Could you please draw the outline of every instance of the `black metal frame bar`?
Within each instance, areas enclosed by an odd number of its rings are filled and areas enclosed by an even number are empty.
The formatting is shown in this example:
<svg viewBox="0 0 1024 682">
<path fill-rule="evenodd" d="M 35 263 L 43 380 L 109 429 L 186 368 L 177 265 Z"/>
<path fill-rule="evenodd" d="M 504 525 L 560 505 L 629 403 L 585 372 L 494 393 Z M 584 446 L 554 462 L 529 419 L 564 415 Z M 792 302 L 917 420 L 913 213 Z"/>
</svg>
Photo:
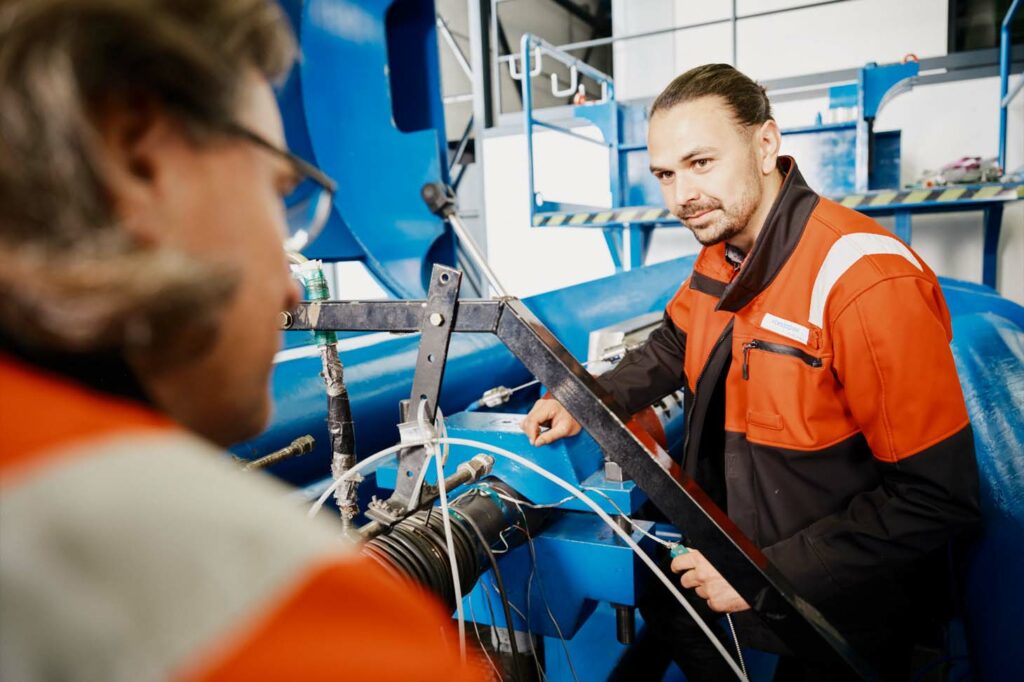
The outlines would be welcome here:
<svg viewBox="0 0 1024 682">
<path fill-rule="evenodd" d="M 792 586 L 757 547 L 687 474 L 677 481 L 657 463 L 645 445 L 626 427 L 630 417 L 560 342 L 517 298 L 506 298 L 487 301 L 469 300 L 458 301 L 452 332 L 494 333 L 570 412 L 601 447 L 607 458 L 621 466 L 673 525 L 685 532 L 690 543 L 701 551 L 771 629 L 799 656 L 828 661 L 867 680 L 877 677 L 842 635 L 812 606 L 797 595 Z M 335 301 L 317 303 L 303 302 L 293 311 L 286 329 L 317 331 L 370 331 L 425 332 L 430 329 L 430 306 L 423 301 L 386 301 L 354 302 Z M 435 264 L 433 277 L 457 271 Z"/>
<path fill-rule="evenodd" d="M 420 327 L 421 336 L 415 372 L 409 400 L 402 405 L 402 419 L 407 422 L 416 421 L 422 409 L 427 423 L 433 424 L 438 409 L 439 399 L 455 317 L 462 275 L 461 271 L 436 265 L 432 271 L 427 300 L 420 303 L 421 316 Z M 425 489 L 415 490 L 421 468 L 427 464 L 425 447 L 420 444 L 401 450 L 398 456 L 398 475 L 394 493 L 387 501 L 372 504 L 366 515 L 375 521 L 389 525 L 401 519 L 410 507 L 418 508 L 423 500 Z"/>
</svg>

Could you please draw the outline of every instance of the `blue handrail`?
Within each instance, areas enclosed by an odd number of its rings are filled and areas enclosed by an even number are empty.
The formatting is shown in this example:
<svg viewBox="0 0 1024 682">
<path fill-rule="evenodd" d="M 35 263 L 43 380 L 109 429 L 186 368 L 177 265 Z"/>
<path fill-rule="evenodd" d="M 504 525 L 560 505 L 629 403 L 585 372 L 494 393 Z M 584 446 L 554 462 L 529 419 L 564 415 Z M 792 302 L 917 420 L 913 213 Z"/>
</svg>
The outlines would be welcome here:
<svg viewBox="0 0 1024 682">
<path fill-rule="evenodd" d="M 1020 0 L 1014 0 L 1008 10 L 1001 24 L 1000 41 L 1000 116 L 999 139 L 999 165 L 1002 172 L 1006 173 L 1006 145 L 1007 123 L 1007 110 L 1009 102 L 1019 93 L 1024 82 L 1024 75 L 1019 79 L 1012 92 L 1008 92 L 1008 85 L 1010 65 L 1010 25 L 1014 15 L 1020 6 Z"/>
<path fill-rule="evenodd" d="M 530 201 L 530 221 L 532 226 L 537 210 L 548 211 L 571 207 L 546 201 L 535 191 L 534 146 L 534 128 L 539 127 L 553 130 L 592 143 L 609 148 L 612 154 L 618 155 L 618 139 L 598 140 L 581 135 L 569 128 L 535 118 L 534 113 L 532 85 L 532 79 L 540 74 L 540 64 L 544 54 L 569 67 L 580 75 L 590 77 L 602 86 L 602 102 L 615 101 L 614 83 L 613 78 L 534 35 L 526 33 L 521 38 L 521 71 L 516 70 L 514 61 L 510 63 L 510 72 L 513 78 L 521 81 L 524 122 L 527 150 L 528 189 Z M 553 91 L 556 86 L 553 80 Z"/>
</svg>

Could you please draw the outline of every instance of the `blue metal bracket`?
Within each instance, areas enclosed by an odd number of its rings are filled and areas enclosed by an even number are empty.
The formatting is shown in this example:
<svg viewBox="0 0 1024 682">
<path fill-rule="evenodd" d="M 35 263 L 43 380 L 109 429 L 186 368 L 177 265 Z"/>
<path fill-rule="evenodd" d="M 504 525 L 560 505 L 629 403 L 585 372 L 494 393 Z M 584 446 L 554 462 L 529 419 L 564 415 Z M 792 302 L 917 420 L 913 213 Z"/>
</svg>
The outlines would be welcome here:
<svg viewBox="0 0 1024 682">
<path fill-rule="evenodd" d="M 896 96 L 910 90 L 919 71 L 919 64 L 915 61 L 908 61 L 904 63 L 880 66 L 871 62 L 861 69 L 858 76 L 858 115 L 855 160 L 855 187 L 857 191 L 866 191 L 869 185 L 870 159 L 874 120 L 886 103 Z"/>
<path fill-rule="evenodd" d="M 361 260 L 390 292 L 403 297 L 423 297 L 433 263 L 454 264 L 454 243 L 444 221 L 431 213 L 418 194 L 425 183 L 448 182 L 448 175 L 434 3 L 417 0 L 368 0 L 355 5 L 343 0 L 288 1 L 282 3 L 300 38 L 303 57 L 278 95 L 290 147 L 337 179 L 339 185 L 329 223 L 305 255 L 326 260 Z"/>
<path fill-rule="evenodd" d="M 656 223 L 648 223 L 632 224 L 628 223 L 604 228 L 602 231 L 612 259 L 616 272 L 638 268 L 643 266 L 649 249 L 651 232 L 656 227 Z"/>
</svg>

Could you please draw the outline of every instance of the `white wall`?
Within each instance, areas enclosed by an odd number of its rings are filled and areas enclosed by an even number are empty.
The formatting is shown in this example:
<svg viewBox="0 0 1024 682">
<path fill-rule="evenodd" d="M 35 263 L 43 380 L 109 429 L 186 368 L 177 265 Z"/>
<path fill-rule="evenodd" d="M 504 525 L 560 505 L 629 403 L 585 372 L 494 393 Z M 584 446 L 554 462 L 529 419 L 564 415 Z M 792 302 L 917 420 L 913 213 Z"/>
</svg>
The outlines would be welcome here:
<svg viewBox="0 0 1024 682">
<path fill-rule="evenodd" d="M 505 287 L 511 294 L 523 297 L 612 274 L 614 268 L 600 230 L 582 228 L 574 229 L 534 228 L 530 227 L 525 137 L 521 135 L 491 135 L 484 140 L 484 196 L 487 214 L 487 252 L 490 263 Z M 596 206 L 610 206 L 607 153 L 604 148 L 552 132 L 535 134 L 536 191 L 542 192 L 547 199 Z M 575 129 L 598 137 L 596 127 Z"/>
<path fill-rule="evenodd" d="M 847 2 L 740 21 L 737 31 L 738 66 L 758 81 L 859 66 L 869 61 L 894 62 L 910 51 L 922 58 L 946 54 L 948 0 L 851 0 Z M 488 213 L 488 241 L 497 239 L 501 247 L 489 251 L 522 291 L 542 291 L 611 272 L 610 259 L 590 254 L 605 249 L 599 231 L 541 230 L 528 228 L 522 136 L 489 137 L 485 182 Z M 995 156 L 997 152 L 998 114 L 998 77 L 921 86 L 893 100 L 879 115 L 876 128 L 902 130 L 902 183 L 912 182 L 924 169 L 934 169 L 965 155 Z M 652 98 L 676 75 L 695 65 L 715 61 L 732 62 L 732 32 L 729 23 L 616 43 L 613 51 L 617 93 L 621 99 Z M 980 282 L 982 241 L 980 212 L 914 217 L 913 245 L 939 274 Z M 615 35 L 623 35 L 729 17 L 732 0 L 612 0 Z M 1018 202 L 1005 210 L 1000 250 L 998 286 L 1002 294 L 1024 304 L 1024 203 Z M 698 250 L 697 242 L 684 230 L 656 230 L 648 261 L 661 261 Z M 815 114 L 828 106 L 823 98 L 776 103 L 775 114 L 783 128 L 813 124 Z M 544 168 L 567 185 L 585 185 L 599 168 L 582 168 L 573 152 L 552 157 Z M 1008 168 L 1024 165 L 1024 97 L 1017 97 L 1009 113 Z M 738 15 L 803 4 L 810 0 L 738 0 Z M 537 261 L 553 252 L 564 252 L 560 259 Z"/>
</svg>

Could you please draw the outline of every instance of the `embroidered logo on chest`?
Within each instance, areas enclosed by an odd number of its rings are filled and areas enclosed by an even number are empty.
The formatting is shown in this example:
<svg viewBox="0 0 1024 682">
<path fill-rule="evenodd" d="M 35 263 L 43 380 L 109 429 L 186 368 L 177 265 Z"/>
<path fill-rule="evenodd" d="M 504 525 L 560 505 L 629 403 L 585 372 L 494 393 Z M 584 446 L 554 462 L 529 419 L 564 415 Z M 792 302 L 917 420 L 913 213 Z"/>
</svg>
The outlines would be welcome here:
<svg viewBox="0 0 1024 682">
<path fill-rule="evenodd" d="M 760 326 L 764 329 L 807 345 L 809 340 L 810 332 L 809 328 L 794 322 L 766 313 L 761 322 Z"/>
</svg>

